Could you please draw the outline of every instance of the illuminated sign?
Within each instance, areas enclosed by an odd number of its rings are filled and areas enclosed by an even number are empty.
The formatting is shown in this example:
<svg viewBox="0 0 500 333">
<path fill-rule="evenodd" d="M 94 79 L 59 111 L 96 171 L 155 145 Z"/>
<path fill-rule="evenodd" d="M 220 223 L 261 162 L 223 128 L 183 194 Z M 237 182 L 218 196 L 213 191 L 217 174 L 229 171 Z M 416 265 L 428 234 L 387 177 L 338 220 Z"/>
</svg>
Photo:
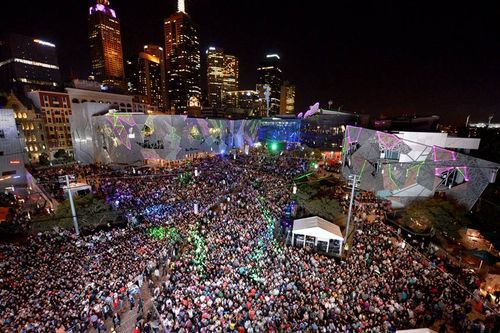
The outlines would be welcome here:
<svg viewBox="0 0 500 333">
<path fill-rule="evenodd" d="M 277 54 L 269 54 L 265 56 L 267 57 L 265 58 L 275 58 L 280 59 L 279 55 Z"/>
<path fill-rule="evenodd" d="M 10 164 L 19 164 L 22 163 L 18 160 L 10 160 Z"/>
</svg>

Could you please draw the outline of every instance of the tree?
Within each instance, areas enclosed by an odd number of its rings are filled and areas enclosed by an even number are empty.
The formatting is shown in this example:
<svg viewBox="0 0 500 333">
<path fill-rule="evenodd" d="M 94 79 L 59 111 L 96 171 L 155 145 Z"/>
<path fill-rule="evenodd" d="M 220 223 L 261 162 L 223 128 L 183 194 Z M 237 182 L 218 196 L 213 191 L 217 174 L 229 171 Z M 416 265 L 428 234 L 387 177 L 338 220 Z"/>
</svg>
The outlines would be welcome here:
<svg viewBox="0 0 500 333">
<path fill-rule="evenodd" d="M 48 165 L 50 164 L 49 157 L 47 153 L 43 152 L 44 153 L 40 154 L 39 159 L 39 164 L 42 165 Z"/>
<path fill-rule="evenodd" d="M 64 149 L 60 149 L 54 154 L 54 158 L 62 160 L 67 160 L 69 159 L 69 155 L 67 153 Z"/>
<path fill-rule="evenodd" d="M 99 226 L 106 225 L 109 223 L 113 224 L 118 220 L 119 214 L 117 211 L 112 210 L 111 206 L 101 199 L 96 198 L 91 194 L 86 195 L 86 196 L 74 198 L 78 222 L 81 229 L 87 228 L 92 229 Z M 69 200 L 66 200 L 58 206 L 54 215 L 49 217 L 42 217 L 33 220 L 31 232 L 34 233 L 50 230 L 55 227 L 71 230 L 73 229 L 72 215 Z"/>
</svg>

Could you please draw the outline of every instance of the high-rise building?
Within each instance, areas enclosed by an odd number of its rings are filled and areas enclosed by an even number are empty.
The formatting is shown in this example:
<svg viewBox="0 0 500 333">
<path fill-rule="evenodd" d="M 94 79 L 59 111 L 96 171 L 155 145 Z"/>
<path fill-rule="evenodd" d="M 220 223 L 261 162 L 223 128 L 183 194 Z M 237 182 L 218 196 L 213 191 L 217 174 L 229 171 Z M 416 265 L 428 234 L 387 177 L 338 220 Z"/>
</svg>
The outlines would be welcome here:
<svg viewBox="0 0 500 333">
<path fill-rule="evenodd" d="M 131 95 L 137 95 L 139 90 L 139 78 L 138 71 L 139 65 L 138 56 L 133 56 L 135 57 L 131 57 L 125 61 L 125 71 L 127 88 L 127 92 Z"/>
<path fill-rule="evenodd" d="M 164 110 L 164 106 L 165 98 L 163 90 L 164 86 L 163 82 L 165 77 L 164 72 L 163 49 L 161 47 L 154 45 L 146 45 L 144 48 L 144 52 L 139 52 L 138 63 L 138 94 L 146 97 L 146 102 L 159 110 Z"/>
<path fill-rule="evenodd" d="M 237 56 L 225 54 L 224 57 L 224 68 L 223 91 L 228 92 L 235 91 L 239 90 L 239 64 Z"/>
<path fill-rule="evenodd" d="M 291 115 L 295 114 L 295 85 L 290 84 L 290 83 L 291 82 L 285 81 L 281 87 L 280 102 L 280 114 L 283 115 Z"/>
<path fill-rule="evenodd" d="M 97 4 L 89 8 L 89 36 L 92 71 L 95 80 L 100 81 L 111 89 L 126 90 L 124 69 L 122 45 L 119 19 L 118 19 L 114 10 L 109 7 L 110 4 L 108 0 L 97 0 Z"/>
<path fill-rule="evenodd" d="M 158 89 L 160 89 L 161 101 L 160 107 L 162 111 L 167 111 L 167 89 L 166 82 L 167 84 L 166 74 L 165 53 L 163 48 L 157 45 L 149 44 L 144 46 L 144 52 L 152 55 L 159 59 L 160 63 L 160 85 Z"/>
<path fill-rule="evenodd" d="M 199 113 L 200 109 L 201 94 L 200 79 L 200 52 L 197 27 L 185 11 L 184 0 L 178 0 L 178 12 L 164 20 L 165 48 L 165 57 L 168 81 L 167 81 L 169 109 L 177 114 L 195 113 Z"/>
<path fill-rule="evenodd" d="M 208 103 L 210 107 L 215 108 L 221 108 L 222 106 L 223 87 L 224 77 L 224 62 L 225 58 L 223 49 L 214 47 L 209 47 L 206 52 L 207 56 L 207 74 L 208 96 Z"/>
<path fill-rule="evenodd" d="M 20 92 L 25 92 L 37 89 L 52 90 L 61 90 L 61 78 L 56 51 L 56 46 L 50 42 L 30 37 L 16 34 L 5 34 L 0 37 L 0 89 L 7 91 L 14 90 Z"/>
<path fill-rule="evenodd" d="M 280 59 L 279 55 L 275 54 L 267 54 L 265 60 L 257 69 L 258 78 L 257 83 L 259 85 L 268 85 L 270 89 L 269 107 L 269 111 L 270 115 L 274 115 L 279 113 L 280 109 L 280 99 L 282 80 L 282 71 L 280 67 Z"/>
<path fill-rule="evenodd" d="M 235 56 L 225 54 L 222 48 L 210 47 L 206 52 L 207 56 L 207 74 L 208 98 L 209 106 L 213 108 L 223 108 L 230 107 L 232 102 L 227 92 L 233 92 L 238 90 L 238 83 L 239 75 L 238 60 Z"/>
</svg>

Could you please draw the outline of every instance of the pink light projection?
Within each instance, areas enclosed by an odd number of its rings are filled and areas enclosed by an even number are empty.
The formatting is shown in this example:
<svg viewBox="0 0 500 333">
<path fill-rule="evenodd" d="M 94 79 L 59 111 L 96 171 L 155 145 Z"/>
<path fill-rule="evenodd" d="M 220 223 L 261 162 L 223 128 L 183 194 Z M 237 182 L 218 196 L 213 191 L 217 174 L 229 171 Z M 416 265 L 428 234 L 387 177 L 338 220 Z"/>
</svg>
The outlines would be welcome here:
<svg viewBox="0 0 500 333">
<path fill-rule="evenodd" d="M 460 172 L 463 176 L 465 181 L 469 181 L 468 168 L 467 166 L 459 166 L 457 167 L 436 167 L 435 170 L 435 176 L 439 177 L 442 173 L 451 171 L 452 170 L 456 170 Z"/>
<path fill-rule="evenodd" d="M 348 125 L 346 129 L 347 132 L 348 144 L 355 143 L 359 142 L 359 139 L 362 129 L 363 128 L 351 126 Z M 354 129 L 358 130 L 357 131 L 357 135 L 355 134 L 353 135 L 356 135 L 356 139 L 352 139 L 354 138 L 351 136 L 353 131 L 356 132 Z"/>
<path fill-rule="evenodd" d="M 94 6 L 89 8 L 89 14 L 92 14 L 96 12 L 102 12 L 102 13 L 110 15 L 114 18 L 116 18 L 116 14 L 114 10 L 102 4 L 97 4 Z"/>
<path fill-rule="evenodd" d="M 433 158 L 434 162 L 443 161 L 456 161 L 456 152 L 454 151 L 448 150 L 434 145 L 433 148 Z"/>
<path fill-rule="evenodd" d="M 401 140 L 400 138 L 393 134 L 377 131 L 377 136 L 379 144 L 380 144 L 387 150 L 392 150 Z"/>
<path fill-rule="evenodd" d="M 454 169 L 454 167 L 436 167 L 435 170 L 435 176 L 441 176 L 442 173 L 447 172 Z"/>
<path fill-rule="evenodd" d="M 112 125 L 113 131 L 120 143 L 125 146 L 131 151 L 131 144 L 128 133 L 128 129 L 134 127 L 136 123 L 132 116 L 128 115 L 128 116 L 114 114 L 110 116 L 106 116 L 106 118 Z"/>
</svg>

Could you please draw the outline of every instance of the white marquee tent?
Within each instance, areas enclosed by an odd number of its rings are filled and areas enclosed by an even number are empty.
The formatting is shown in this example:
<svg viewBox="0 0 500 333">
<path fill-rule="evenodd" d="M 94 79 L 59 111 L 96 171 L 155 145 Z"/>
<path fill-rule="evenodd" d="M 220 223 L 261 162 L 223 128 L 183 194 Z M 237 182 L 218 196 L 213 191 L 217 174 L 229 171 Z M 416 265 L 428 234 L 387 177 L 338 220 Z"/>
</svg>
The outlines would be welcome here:
<svg viewBox="0 0 500 333">
<path fill-rule="evenodd" d="M 322 241 L 327 243 L 327 253 L 328 251 L 328 245 L 330 240 L 336 240 L 340 241 L 341 248 L 344 240 L 342 233 L 339 226 L 328 221 L 323 218 L 316 216 L 306 218 L 294 220 L 293 228 L 292 233 L 292 244 L 295 244 L 294 240 L 296 235 L 304 235 L 304 247 L 305 245 L 307 236 L 314 237 L 315 239 L 315 245 L 317 245 L 318 241 Z"/>
</svg>

